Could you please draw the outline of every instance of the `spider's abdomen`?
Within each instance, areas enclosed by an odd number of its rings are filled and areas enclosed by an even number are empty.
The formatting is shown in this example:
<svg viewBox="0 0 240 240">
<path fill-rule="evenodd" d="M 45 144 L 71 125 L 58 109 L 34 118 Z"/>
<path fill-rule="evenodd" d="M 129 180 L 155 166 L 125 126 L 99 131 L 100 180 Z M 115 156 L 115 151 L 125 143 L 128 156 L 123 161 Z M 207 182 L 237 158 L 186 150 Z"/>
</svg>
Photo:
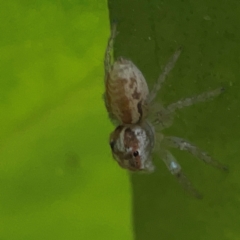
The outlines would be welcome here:
<svg viewBox="0 0 240 240">
<path fill-rule="evenodd" d="M 118 120 L 120 124 L 133 124 L 137 123 L 141 120 L 145 110 L 143 106 L 146 101 L 149 92 L 147 84 L 145 79 L 143 75 L 139 69 L 130 61 L 122 58 L 118 58 L 114 63 L 111 70 L 108 74 L 106 82 L 105 103 L 108 111 L 111 118 Z"/>
</svg>

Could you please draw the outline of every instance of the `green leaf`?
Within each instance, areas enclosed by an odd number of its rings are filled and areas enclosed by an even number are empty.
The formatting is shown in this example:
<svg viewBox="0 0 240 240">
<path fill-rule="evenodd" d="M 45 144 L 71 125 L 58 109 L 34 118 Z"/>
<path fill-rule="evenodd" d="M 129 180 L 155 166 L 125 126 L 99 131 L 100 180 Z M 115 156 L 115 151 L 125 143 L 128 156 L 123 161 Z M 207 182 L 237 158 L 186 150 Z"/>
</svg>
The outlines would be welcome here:
<svg viewBox="0 0 240 240">
<path fill-rule="evenodd" d="M 15 0 L 11 1 L 1 1 L 0 16 L 0 122 L 1 127 L 0 136 L 0 239 L 21 239 L 25 240 L 40 239 L 132 239 L 131 222 L 130 190 L 128 176 L 125 171 L 120 171 L 117 165 L 112 159 L 108 142 L 108 135 L 114 128 L 108 119 L 102 99 L 102 94 L 104 90 L 103 77 L 103 57 L 109 33 L 109 24 L 107 6 L 106 1 L 22 1 Z"/>
</svg>

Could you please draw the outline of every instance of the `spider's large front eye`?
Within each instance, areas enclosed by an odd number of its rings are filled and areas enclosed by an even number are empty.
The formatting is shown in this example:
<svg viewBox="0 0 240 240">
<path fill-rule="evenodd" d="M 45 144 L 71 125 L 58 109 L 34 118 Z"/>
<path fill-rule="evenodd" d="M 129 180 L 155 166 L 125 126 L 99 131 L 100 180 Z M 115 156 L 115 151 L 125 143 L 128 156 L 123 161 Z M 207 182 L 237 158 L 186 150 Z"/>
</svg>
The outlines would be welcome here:
<svg viewBox="0 0 240 240">
<path fill-rule="evenodd" d="M 136 157 L 140 154 L 139 153 L 138 151 L 134 151 L 133 154 L 134 157 Z"/>
</svg>

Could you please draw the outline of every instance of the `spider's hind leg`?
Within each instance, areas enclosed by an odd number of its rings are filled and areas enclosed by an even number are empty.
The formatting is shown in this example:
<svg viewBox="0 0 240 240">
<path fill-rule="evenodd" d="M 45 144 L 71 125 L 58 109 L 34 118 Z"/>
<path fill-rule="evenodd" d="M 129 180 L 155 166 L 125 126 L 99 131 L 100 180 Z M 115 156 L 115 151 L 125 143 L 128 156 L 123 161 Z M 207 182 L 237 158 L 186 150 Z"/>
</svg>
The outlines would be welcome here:
<svg viewBox="0 0 240 240">
<path fill-rule="evenodd" d="M 177 137 L 165 137 L 164 139 L 164 143 L 169 146 L 172 147 L 187 151 L 193 155 L 197 158 L 206 163 L 212 166 L 221 170 L 227 171 L 228 170 L 227 166 L 224 165 L 215 160 L 211 157 L 205 152 L 201 150 L 196 146 L 192 144 L 184 139 Z"/>
<path fill-rule="evenodd" d="M 161 150 L 160 152 L 160 156 L 161 158 L 164 162 L 171 173 L 177 178 L 178 182 L 182 185 L 184 189 L 195 197 L 198 198 L 202 198 L 201 194 L 195 189 L 191 183 L 187 178 L 183 172 L 180 165 L 179 164 L 175 158 L 169 151 L 165 150 Z"/>
<path fill-rule="evenodd" d="M 181 46 L 171 57 L 167 63 L 164 67 L 162 73 L 161 73 L 153 87 L 153 88 L 149 95 L 148 102 L 149 103 L 153 101 L 161 87 L 166 78 L 169 73 L 173 68 L 181 53 L 182 49 Z"/>
<path fill-rule="evenodd" d="M 204 102 L 210 99 L 215 97 L 224 92 L 224 88 L 221 87 L 214 90 L 202 93 L 202 94 L 187 98 L 183 99 L 180 100 L 167 106 L 167 108 L 170 112 L 174 112 L 178 109 L 184 108 L 200 102 Z"/>
</svg>

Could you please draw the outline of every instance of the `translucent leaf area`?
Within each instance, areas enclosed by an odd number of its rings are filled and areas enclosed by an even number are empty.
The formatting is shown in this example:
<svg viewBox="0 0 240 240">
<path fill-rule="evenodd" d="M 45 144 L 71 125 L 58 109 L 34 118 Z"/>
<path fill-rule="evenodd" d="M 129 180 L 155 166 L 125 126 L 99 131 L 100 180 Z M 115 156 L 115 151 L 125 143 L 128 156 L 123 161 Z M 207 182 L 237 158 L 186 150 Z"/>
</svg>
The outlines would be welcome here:
<svg viewBox="0 0 240 240">
<path fill-rule="evenodd" d="M 0 239 L 16 240 L 79 239 L 132 239 L 131 218 L 131 205 L 129 179 L 125 171 L 121 171 L 117 165 L 112 159 L 108 142 L 109 133 L 114 129 L 108 118 L 102 99 L 102 94 L 104 90 L 103 77 L 103 56 L 109 32 L 109 22 L 107 2 L 91 0 L 87 1 L 46 1 L 15 0 L 7 1 L 1 0 L 0 17 L 0 121 Z"/>
</svg>

